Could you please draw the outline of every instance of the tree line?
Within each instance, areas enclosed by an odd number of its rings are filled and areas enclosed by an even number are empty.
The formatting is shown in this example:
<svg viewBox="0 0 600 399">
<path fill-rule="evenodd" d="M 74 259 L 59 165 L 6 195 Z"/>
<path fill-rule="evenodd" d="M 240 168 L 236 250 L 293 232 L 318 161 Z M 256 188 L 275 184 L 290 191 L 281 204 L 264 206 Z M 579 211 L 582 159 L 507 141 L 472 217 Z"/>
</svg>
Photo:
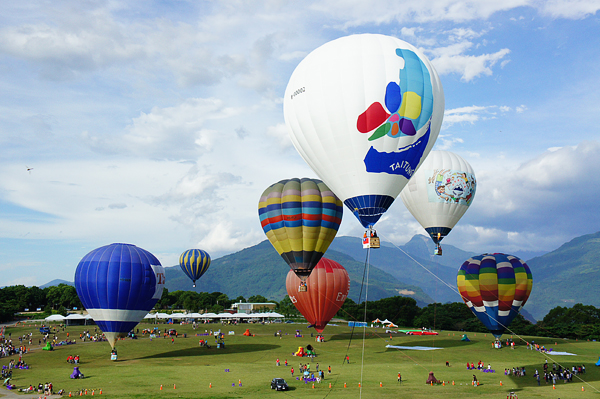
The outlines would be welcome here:
<svg viewBox="0 0 600 399">
<path fill-rule="evenodd" d="M 346 320 L 362 321 L 366 319 L 368 323 L 377 318 L 390 320 L 398 326 L 412 328 L 429 328 L 437 330 L 465 331 L 486 333 L 487 329 L 464 303 L 435 303 L 419 308 L 415 299 L 399 296 L 367 302 L 366 310 L 364 301 L 359 304 L 348 298 L 334 317 Z M 558 307 L 551 309 L 543 319 L 534 324 L 518 314 L 511 324 L 509 334 L 578 339 L 600 339 L 600 309 L 591 305 L 576 304 L 572 307 Z M 15 314 L 27 310 L 34 312 L 38 309 L 45 314 L 59 313 L 65 315 L 69 309 L 82 308 L 74 286 L 64 284 L 41 289 L 37 287 L 26 287 L 22 285 L 0 288 L 0 322 L 15 320 Z M 165 288 L 161 297 L 154 309 L 165 311 L 173 309 L 182 309 L 191 312 L 209 312 L 218 313 L 231 308 L 233 304 L 241 302 L 258 303 L 275 302 L 275 311 L 292 318 L 302 318 L 287 295 L 279 302 L 268 299 L 261 295 L 254 295 L 247 298 L 240 296 L 232 299 L 222 292 L 169 291 Z"/>
</svg>

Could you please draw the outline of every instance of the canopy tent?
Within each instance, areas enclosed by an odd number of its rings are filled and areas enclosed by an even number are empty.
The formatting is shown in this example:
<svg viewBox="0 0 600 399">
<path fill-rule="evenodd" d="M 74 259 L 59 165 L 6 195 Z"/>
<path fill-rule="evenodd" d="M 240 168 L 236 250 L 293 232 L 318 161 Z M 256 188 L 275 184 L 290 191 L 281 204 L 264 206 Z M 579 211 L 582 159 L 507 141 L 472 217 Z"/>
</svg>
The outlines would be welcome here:
<svg viewBox="0 0 600 399">
<path fill-rule="evenodd" d="M 398 328 L 398 326 L 393 323 L 390 322 L 389 325 L 386 326 L 389 328 Z"/>
<path fill-rule="evenodd" d="M 382 323 L 382 321 L 378 318 L 377 318 L 370 323 Z"/>
<path fill-rule="evenodd" d="M 55 314 L 50 316 L 49 316 L 45 318 L 45 321 L 51 322 L 54 321 L 64 321 L 66 317 L 59 314 Z"/>
<path fill-rule="evenodd" d="M 383 322 L 382 320 L 381 323 L 385 325 L 386 324 L 393 323 L 386 318 Z"/>
<path fill-rule="evenodd" d="M 88 320 L 92 319 L 90 315 L 89 314 L 85 316 L 80 314 L 70 314 L 64 319 L 66 326 L 73 325 L 82 325 L 80 324 L 86 325 Z"/>
</svg>

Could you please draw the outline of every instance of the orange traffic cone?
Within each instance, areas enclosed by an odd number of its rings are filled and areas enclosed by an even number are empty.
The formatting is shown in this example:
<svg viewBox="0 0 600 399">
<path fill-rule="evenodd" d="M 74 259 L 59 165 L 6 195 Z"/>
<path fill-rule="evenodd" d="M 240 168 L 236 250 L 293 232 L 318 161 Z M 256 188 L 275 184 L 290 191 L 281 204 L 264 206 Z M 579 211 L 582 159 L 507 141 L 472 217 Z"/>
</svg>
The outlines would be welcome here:
<svg viewBox="0 0 600 399">
<path fill-rule="evenodd" d="M 88 391 L 86 388 L 85 390 L 85 395 L 89 394 L 88 393 Z"/>
<path fill-rule="evenodd" d="M 582 392 L 585 391 L 584 386 L 582 386 Z"/>
<path fill-rule="evenodd" d="M 345 382 L 344 384 L 344 388 L 348 387 L 347 386 Z"/>
<path fill-rule="evenodd" d="M 329 383 L 329 388 L 331 388 L 331 383 Z"/>
<path fill-rule="evenodd" d="M 91 395 L 94 396 L 95 394 L 95 390 L 92 390 L 92 391 Z"/>
<path fill-rule="evenodd" d="M 174 384 L 174 389 L 176 389 L 176 384 Z"/>
<path fill-rule="evenodd" d="M 163 386 L 162 383 L 160 386 L 160 390 L 163 390 Z"/>
<path fill-rule="evenodd" d="M 502 381 L 500 381 L 500 386 L 503 386 Z"/>
<path fill-rule="evenodd" d="M 445 386 L 445 382 L 444 380 L 442 385 Z"/>
<path fill-rule="evenodd" d="M 212 388 L 212 383 L 209 383 L 209 388 Z"/>
<path fill-rule="evenodd" d="M 359 381 L 358 385 L 359 389 L 361 387 L 361 383 Z"/>
<path fill-rule="evenodd" d="M 433 382 L 431 380 L 430 385 L 433 386 Z"/>
<path fill-rule="evenodd" d="M 312 387 L 313 390 L 315 387 L 313 382 Z"/>
<path fill-rule="evenodd" d="M 455 385 L 455 381 L 453 379 L 452 384 L 453 385 Z"/>
<path fill-rule="evenodd" d="M 382 387 L 382 382 L 380 382 L 380 387 Z"/>
<path fill-rule="evenodd" d="M 69 393 L 69 397 L 72 397 L 72 393 L 71 390 Z"/>
<path fill-rule="evenodd" d="M 556 389 L 554 383 L 553 385 L 553 389 Z"/>
<path fill-rule="evenodd" d="M 102 395 L 102 389 L 100 389 L 99 392 L 100 395 Z"/>
<path fill-rule="evenodd" d="M 477 381 L 477 386 L 479 386 L 479 381 Z"/>
</svg>

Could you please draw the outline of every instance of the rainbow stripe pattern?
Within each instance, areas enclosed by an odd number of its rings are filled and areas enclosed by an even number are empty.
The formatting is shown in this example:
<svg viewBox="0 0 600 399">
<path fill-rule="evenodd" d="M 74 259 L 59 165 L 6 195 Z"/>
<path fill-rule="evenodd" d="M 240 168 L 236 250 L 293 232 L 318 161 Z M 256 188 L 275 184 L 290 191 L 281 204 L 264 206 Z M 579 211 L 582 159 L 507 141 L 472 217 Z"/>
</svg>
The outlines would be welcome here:
<svg viewBox="0 0 600 399">
<path fill-rule="evenodd" d="M 343 210 L 343 204 L 337 197 L 321 180 L 305 178 L 294 178 L 276 183 L 267 188 L 260 197 L 258 211 L 261 225 L 267 237 L 276 250 L 301 280 L 305 280 L 324 254 L 337 233 L 342 220 Z"/>
<path fill-rule="evenodd" d="M 486 254 L 473 257 L 463 263 L 458 272 L 457 279 L 457 285 L 464 302 L 480 320 L 496 337 L 500 337 L 525 304 L 531 292 L 533 283 L 531 271 L 526 263 L 517 257 L 500 253 Z"/>
</svg>

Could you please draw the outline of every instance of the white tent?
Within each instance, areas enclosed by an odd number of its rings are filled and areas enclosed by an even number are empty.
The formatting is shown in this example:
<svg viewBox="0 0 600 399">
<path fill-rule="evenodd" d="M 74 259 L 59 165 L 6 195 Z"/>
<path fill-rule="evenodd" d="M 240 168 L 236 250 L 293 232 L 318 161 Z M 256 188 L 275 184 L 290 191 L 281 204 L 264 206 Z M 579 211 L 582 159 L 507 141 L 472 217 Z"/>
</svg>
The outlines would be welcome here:
<svg viewBox="0 0 600 399">
<path fill-rule="evenodd" d="M 65 319 L 65 317 L 59 314 L 54 314 L 56 315 L 52 315 L 45 318 L 45 321 L 50 321 L 48 322 L 55 321 L 64 321 Z"/>
<path fill-rule="evenodd" d="M 386 324 L 388 324 L 393 323 L 386 318 L 385 320 L 381 322 L 381 323 L 385 325 Z"/>
<path fill-rule="evenodd" d="M 82 321 L 83 319 L 83 324 L 86 324 L 87 320 L 91 319 L 91 316 L 88 318 L 80 314 L 69 314 L 68 316 L 64 318 L 66 325 L 71 325 L 76 324 L 74 325 L 81 324 L 76 322 L 74 323 L 72 322 L 76 320 L 78 321 Z"/>
</svg>

